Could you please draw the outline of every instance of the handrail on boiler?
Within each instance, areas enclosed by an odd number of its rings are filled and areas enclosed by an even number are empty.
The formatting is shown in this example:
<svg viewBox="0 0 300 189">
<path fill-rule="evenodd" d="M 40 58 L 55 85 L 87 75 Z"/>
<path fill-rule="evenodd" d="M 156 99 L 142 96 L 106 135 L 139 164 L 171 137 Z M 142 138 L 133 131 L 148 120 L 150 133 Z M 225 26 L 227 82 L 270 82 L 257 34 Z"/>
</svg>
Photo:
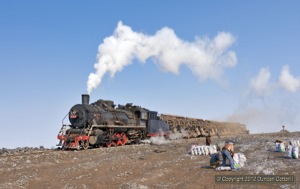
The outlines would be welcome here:
<svg viewBox="0 0 300 189">
<path fill-rule="evenodd" d="M 66 126 L 70 126 L 71 125 L 64 124 L 64 121 L 66 117 L 67 117 L 69 113 L 67 113 L 62 120 L 62 126 L 59 132 L 58 131 L 58 135 L 64 135 L 66 131 Z"/>
</svg>

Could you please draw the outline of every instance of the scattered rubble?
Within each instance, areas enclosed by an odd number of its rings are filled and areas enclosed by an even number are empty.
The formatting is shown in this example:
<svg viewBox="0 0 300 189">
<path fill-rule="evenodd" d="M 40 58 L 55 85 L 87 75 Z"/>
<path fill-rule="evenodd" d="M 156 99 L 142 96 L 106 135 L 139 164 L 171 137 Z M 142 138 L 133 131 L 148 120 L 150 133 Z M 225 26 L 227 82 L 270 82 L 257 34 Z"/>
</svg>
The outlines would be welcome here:
<svg viewBox="0 0 300 189">
<path fill-rule="evenodd" d="M 41 152 L 49 150 L 50 149 L 45 148 L 42 146 L 38 147 L 19 147 L 14 149 L 10 149 L 4 148 L 0 149 L 0 156 L 3 155 L 3 156 L 8 155 L 14 155 L 30 153 L 35 152 Z"/>
<path fill-rule="evenodd" d="M 0 149 L 0 188 L 10 189 L 27 188 L 64 188 L 69 189 L 74 188 L 81 189 L 104 188 L 129 189 L 166 188 L 238 188 L 242 185 L 234 184 L 219 185 L 215 183 L 215 175 L 223 174 L 228 175 L 296 175 L 296 184 L 260 184 L 253 186 L 253 184 L 243 184 L 243 188 L 299 188 L 300 182 L 297 177 L 300 175 L 300 159 L 287 158 L 286 152 L 276 152 L 274 141 L 279 140 L 289 142 L 291 139 L 296 141 L 300 139 L 300 132 L 288 132 L 283 133 L 256 134 L 222 137 L 211 137 L 212 143 L 221 145 L 228 141 L 234 141 L 235 145 L 235 152 L 243 153 L 247 159 L 245 165 L 237 172 L 228 171 L 224 172 L 220 172 L 216 171 L 209 166 L 210 155 L 204 155 L 193 156 L 188 153 L 192 144 L 205 144 L 205 138 L 171 140 L 165 143 L 159 143 L 157 144 L 149 143 L 137 145 L 128 145 L 121 147 L 101 148 L 77 151 L 65 151 L 52 149 L 38 148 L 32 148 Z"/>
</svg>

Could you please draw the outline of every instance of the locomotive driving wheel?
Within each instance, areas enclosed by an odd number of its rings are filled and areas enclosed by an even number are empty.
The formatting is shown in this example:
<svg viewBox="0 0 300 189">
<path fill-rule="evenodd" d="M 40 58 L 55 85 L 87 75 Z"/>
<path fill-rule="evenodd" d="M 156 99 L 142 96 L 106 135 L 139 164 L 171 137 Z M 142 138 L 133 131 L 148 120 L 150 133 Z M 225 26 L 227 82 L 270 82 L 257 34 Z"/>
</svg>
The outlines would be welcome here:
<svg viewBox="0 0 300 189">
<path fill-rule="evenodd" d="M 121 133 L 119 133 L 115 134 L 115 139 L 118 139 L 114 142 L 116 146 L 124 146 L 127 142 L 127 138 L 125 133 L 123 132 Z"/>
<path fill-rule="evenodd" d="M 114 136 L 115 140 L 114 142 L 116 146 L 121 146 L 122 144 L 121 139 L 121 135 L 118 133 L 117 133 L 114 135 L 115 137 Z"/>
<path fill-rule="evenodd" d="M 113 135 L 112 134 L 110 141 L 106 143 L 107 148 L 108 147 L 112 147 L 117 145 L 116 144 L 114 141 L 115 140 L 115 136 Z"/>
<path fill-rule="evenodd" d="M 111 138 L 110 142 L 107 142 L 106 145 L 107 147 L 120 146 L 124 146 L 127 142 L 128 140 L 126 135 L 123 131 L 122 133 L 116 133 L 111 136 Z"/>
<path fill-rule="evenodd" d="M 87 150 L 89 146 L 89 141 L 87 140 L 83 141 L 82 142 L 82 148 L 85 150 Z"/>
<path fill-rule="evenodd" d="M 123 132 L 122 131 L 121 136 L 120 142 L 123 147 L 127 142 L 127 137 L 125 133 Z"/>
<path fill-rule="evenodd" d="M 107 147 L 111 147 L 116 146 L 116 143 L 112 141 L 110 144 L 109 142 L 107 143 L 106 144 Z"/>
</svg>

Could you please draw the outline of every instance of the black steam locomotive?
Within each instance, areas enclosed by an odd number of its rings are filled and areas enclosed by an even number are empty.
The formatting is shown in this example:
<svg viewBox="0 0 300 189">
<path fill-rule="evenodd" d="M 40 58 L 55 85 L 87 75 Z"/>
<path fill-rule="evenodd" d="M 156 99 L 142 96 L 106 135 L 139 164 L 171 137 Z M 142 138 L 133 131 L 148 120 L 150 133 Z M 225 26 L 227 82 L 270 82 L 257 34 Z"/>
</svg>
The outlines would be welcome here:
<svg viewBox="0 0 300 189">
<path fill-rule="evenodd" d="M 165 121 L 161 120 L 157 114 L 157 112 L 148 110 L 139 106 L 136 106 L 131 103 L 127 103 L 126 105 L 121 105 L 115 106 L 113 101 L 105 100 L 99 100 L 93 103 L 89 104 L 89 95 L 84 94 L 82 97 L 82 104 L 78 104 L 72 107 L 63 120 L 62 127 L 57 138 L 61 141 L 58 145 L 65 149 L 86 149 L 90 147 L 95 147 L 108 146 L 106 147 L 123 145 L 133 143 L 138 143 L 143 139 L 153 136 L 167 136 L 169 133 L 169 126 Z M 70 124 L 64 124 L 64 120 L 68 114 Z"/>
</svg>

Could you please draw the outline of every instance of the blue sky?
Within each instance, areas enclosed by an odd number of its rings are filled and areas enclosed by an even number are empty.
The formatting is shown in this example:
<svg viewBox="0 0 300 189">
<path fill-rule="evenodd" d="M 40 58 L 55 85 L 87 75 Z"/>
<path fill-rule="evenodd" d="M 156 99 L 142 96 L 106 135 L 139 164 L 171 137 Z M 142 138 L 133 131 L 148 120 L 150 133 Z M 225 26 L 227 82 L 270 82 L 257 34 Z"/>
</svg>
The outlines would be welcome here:
<svg viewBox="0 0 300 189">
<path fill-rule="evenodd" d="M 119 22 L 122 27 L 130 28 L 133 33 L 151 38 L 164 28 L 174 32 L 176 39 L 195 48 L 197 39 L 201 42 L 211 42 L 223 32 L 234 38 L 222 53 L 233 52 L 237 60 L 230 66 L 221 66 L 221 74 L 217 77 L 204 79 L 196 75 L 193 70 L 184 64 L 179 66 L 178 74 L 162 70 L 159 57 L 146 58 L 143 64 L 134 56 L 130 65 L 125 66 L 112 77 L 107 73 L 103 76 L 102 81 L 91 93 L 91 102 L 101 99 L 114 100 L 116 104 L 124 104 L 128 102 L 162 113 L 173 114 L 212 120 L 230 120 L 244 122 L 252 133 L 279 131 L 283 123 L 289 131 L 299 131 L 300 119 L 300 83 L 300 22 L 299 1 L 275 1 L 217 1 L 213 2 L 201 1 L 93 1 L 86 2 L 62 1 L 15 1 L 1 0 L 0 5 L 0 62 L 1 66 L 0 83 L 1 90 L 0 97 L 1 130 L 0 147 L 10 148 L 28 146 L 37 146 L 54 147 L 57 142 L 56 136 L 61 126 L 62 119 L 73 105 L 81 102 L 81 94 L 87 93 L 87 82 L 90 74 L 95 73 L 94 64 L 98 62 L 97 56 L 99 44 L 104 44 L 104 40 L 114 36 Z M 172 40 L 166 42 L 172 44 Z"/>
</svg>

